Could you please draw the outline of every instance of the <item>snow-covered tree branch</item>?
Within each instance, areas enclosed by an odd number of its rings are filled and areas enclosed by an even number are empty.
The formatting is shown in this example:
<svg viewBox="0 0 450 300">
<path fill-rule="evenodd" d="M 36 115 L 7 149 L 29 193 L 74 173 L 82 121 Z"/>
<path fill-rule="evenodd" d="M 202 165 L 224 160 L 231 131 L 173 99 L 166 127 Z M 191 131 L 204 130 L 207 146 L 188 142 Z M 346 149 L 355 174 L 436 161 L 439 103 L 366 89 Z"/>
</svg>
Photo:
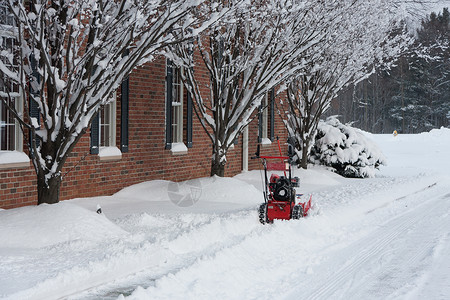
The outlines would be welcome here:
<svg viewBox="0 0 450 300">
<path fill-rule="evenodd" d="M 223 176 L 227 151 L 236 138 L 251 121 L 255 109 L 260 105 L 262 97 L 272 88 L 298 72 L 309 58 L 315 56 L 312 51 L 306 51 L 323 39 L 325 26 L 333 17 L 334 2 L 326 5 L 310 0 L 306 1 L 290 0 L 271 0 L 256 4 L 251 1 L 240 3 L 236 1 L 226 1 L 225 5 L 218 1 L 212 1 L 214 9 L 221 9 L 222 5 L 233 7 L 233 11 L 195 39 L 187 43 L 179 44 L 175 47 L 172 59 L 178 66 L 185 66 L 184 81 L 194 100 L 196 113 L 213 144 L 211 175 Z M 207 69 L 209 81 L 205 83 L 201 69 Z M 210 93 L 201 92 L 205 84 Z"/>
<path fill-rule="evenodd" d="M 297 155 L 303 168 L 307 168 L 308 156 L 314 141 L 320 117 L 330 106 L 331 100 L 336 97 L 338 92 L 351 83 L 355 83 L 369 76 L 374 70 L 375 66 L 389 67 L 393 62 L 410 44 L 411 38 L 407 33 L 400 16 L 397 12 L 397 3 L 383 0 L 350 2 L 342 1 L 340 6 L 336 8 L 336 12 L 339 16 L 327 29 L 327 35 L 321 42 L 308 50 L 320 54 L 315 60 L 311 60 L 306 64 L 297 77 L 288 82 L 287 95 L 287 100 L 279 109 L 290 135 L 295 138 Z M 396 35 L 391 34 L 394 30 L 398 31 Z"/>
<path fill-rule="evenodd" d="M 38 192 L 38 203 L 58 203 L 62 168 L 69 154 L 89 126 L 93 118 L 111 98 L 113 93 L 134 68 L 152 60 L 165 47 L 196 35 L 217 18 L 220 12 L 206 16 L 198 15 L 198 10 L 203 5 L 203 1 L 183 0 L 122 0 L 118 1 L 100 0 L 61 0 L 57 1 L 37 0 L 30 1 L 4 0 L 10 11 L 10 16 L 14 21 L 10 29 L 14 34 L 14 46 L 9 48 L 1 47 L 0 78 L 4 86 L 17 86 L 24 97 L 25 113 L 19 113 L 7 99 L 18 91 L 7 90 L 2 93 L 1 100 L 16 117 L 19 121 L 23 132 L 28 131 L 31 136 L 29 147 L 30 156 L 37 174 Z M 29 116 L 29 108 L 34 105 L 39 109 L 39 116 Z"/>
</svg>

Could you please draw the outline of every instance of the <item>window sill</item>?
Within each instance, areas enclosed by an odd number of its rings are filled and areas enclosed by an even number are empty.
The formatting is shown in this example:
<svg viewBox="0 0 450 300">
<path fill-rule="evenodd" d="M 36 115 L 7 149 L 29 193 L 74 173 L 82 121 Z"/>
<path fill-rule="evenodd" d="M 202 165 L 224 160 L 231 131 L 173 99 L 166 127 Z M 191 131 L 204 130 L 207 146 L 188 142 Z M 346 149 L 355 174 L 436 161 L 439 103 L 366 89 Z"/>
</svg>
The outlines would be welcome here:
<svg viewBox="0 0 450 300">
<path fill-rule="evenodd" d="M 270 146 L 272 143 L 272 141 L 268 138 L 262 138 L 261 142 L 261 146 L 264 147 L 262 148 Z"/>
<path fill-rule="evenodd" d="M 170 150 L 173 155 L 186 155 L 188 153 L 188 149 L 185 144 L 181 142 L 182 143 L 172 143 L 172 146 Z"/>
<path fill-rule="evenodd" d="M 110 147 L 100 147 L 99 149 L 99 153 L 98 155 L 100 159 L 100 161 L 108 161 L 121 160 L 122 158 L 122 153 L 119 148 L 118 148 L 114 146 Z"/>
<path fill-rule="evenodd" d="M 31 166 L 30 165 L 30 159 L 25 153 L 17 151 L 0 151 L 0 169 L 26 168 Z"/>
</svg>

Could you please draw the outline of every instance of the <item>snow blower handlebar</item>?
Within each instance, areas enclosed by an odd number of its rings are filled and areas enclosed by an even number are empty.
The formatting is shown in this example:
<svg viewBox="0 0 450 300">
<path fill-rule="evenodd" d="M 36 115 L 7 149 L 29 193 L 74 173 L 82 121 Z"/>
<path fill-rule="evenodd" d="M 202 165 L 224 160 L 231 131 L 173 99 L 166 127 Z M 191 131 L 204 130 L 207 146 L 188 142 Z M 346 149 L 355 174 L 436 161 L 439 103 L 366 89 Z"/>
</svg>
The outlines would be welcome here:
<svg viewBox="0 0 450 300">
<path fill-rule="evenodd" d="M 277 137 L 277 142 L 279 150 L 280 155 L 281 157 L 282 153 L 280 143 L 278 136 Z M 284 170 L 284 175 L 286 178 L 286 170 Z M 284 159 L 281 158 L 281 162 L 284 162 Z"/>
<path fill-rule="evenodd" d="M 253 155 L 251 158 L 252 159 L 275 159 L 288 160 L 291 158 L 287 156 L 261 156 L 260 153 L 260 145 L 257 145 L 257 150 L 254 157 Z"/>
</svg>

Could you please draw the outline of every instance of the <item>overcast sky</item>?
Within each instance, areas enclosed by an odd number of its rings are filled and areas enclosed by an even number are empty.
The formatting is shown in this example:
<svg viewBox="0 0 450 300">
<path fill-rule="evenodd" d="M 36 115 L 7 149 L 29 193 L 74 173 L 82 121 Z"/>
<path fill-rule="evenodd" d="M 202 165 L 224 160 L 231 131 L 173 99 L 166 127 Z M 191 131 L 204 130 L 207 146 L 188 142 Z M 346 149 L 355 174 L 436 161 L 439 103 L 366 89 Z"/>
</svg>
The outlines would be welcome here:
<svg viewBox="0 0 450 300">
<path fill-rule="evenodd" d="M 450 0 L 441 0 L 440 3 L 441 1 L 440 6 L 440 8 L 446 7 L 450 7 Z"/>
<path fill-rule="evenodd" d="M 437 12 L 442 11 L 443 8 L 446 7 L 450 8 L 450 0 L 439 0 L 431 9 L 431 11 L 433 11 Z"/>
</svg>

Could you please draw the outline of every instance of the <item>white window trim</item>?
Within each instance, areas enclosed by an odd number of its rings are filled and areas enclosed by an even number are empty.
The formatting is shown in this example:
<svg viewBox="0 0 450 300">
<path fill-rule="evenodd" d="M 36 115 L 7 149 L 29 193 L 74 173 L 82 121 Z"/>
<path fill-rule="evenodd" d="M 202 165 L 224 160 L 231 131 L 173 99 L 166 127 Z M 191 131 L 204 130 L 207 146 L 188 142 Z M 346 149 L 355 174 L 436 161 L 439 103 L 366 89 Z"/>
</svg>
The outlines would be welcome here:
<svg viewBox="0 0 450 300">
<path fill-rule="evenodd" d="M 110 140 L 109 142 L 110 146 L 116 146 L 116 138 L 115 140 L 116 132 L 116 93 L 114 93 L 113 98 L 114 100 L 105 105 L 110 105 L 109 118 L 111 121 L 109 125 L 109 130 L 108 135 L 109 133 Z M 102 122 L 101 118 L 101 114 L 100 113 L 99 126 L 99 135 L 101 138 L 102 129 L 102 125 L 101 127 Z M 103 141 L 99 140 L 99 144 Z M 101 146 L 104 147 L 106 146 Z"/>
<path fill-rule="evenodd" d="M 0 169 L 21 168 L 30 167 L 30 160 L 27 154 L 23 153 L 23 135 L 20 125 L 19 121 L 15 118 L 15 129 L 14 150 L 0 150 Z M 23 110 L 24 104 L 23 93 L 20 89 L 20 95 L 16 98 L 15 105 L 16 110 L 19 115 L 23 115 Z"/>
<path fill-rule="evenodd" d="M 15 148 L 16 151 L 23 152 L 23 135 L 22 130 L 21 130 L 19 121 L 15 118 L 15 138 L 16 136 L 15 143 L 16 143 Z M 16 106 L 16 110 L 19 115 L 23 116 L 24 102 L 24 95 L 21 89 L 20 90 L 20 94 L 17 100 Z"/>
<path fill-rule="evenodd" d="M 0 169 L 19 168 L 24 168 L 30 166 L 30 160 L 28 156 L 23 151 L 23 134 L 20 128 L 20 124 L 15 118 L 15 127 L 14 150 L 0 150 Z M 14 31 L 16 26 L 4 24 L 0 24 L 0 36 L 15 37 Z M 23 115 L 24 103 L 24 95 L 23 91 L 19 88 L 19 95 L 16 99 L 15 104 L 15 109 L 19 115 Z"/>
<path fill-rule="evenodd" d="M 14 151 L 0 151 L 0 169 L 21 168 L 29 167 L 30 166 L 30 162 L 29 158 L 24 152 Z"/>
<path fill-rule="evenodd" d="M 110 105 L 111 110 L 110 108 L 109 117 L 111 121 L 109 128 L 110 146 L 103 146 L 99 145 L 99 151 L 98 155 L 101 161 L 122 160 L 122 153 L 116 145 L 116 128 L 117 122 L 116 124 L 117 110 L 117 94 L 115 91 L 112 97 L 115 99 L 106 105 Z M 102 126 L 101 115 L 100 113 L 99 126 L 99 144 L 101 144 L 101 138 Z"/>
<path fill-rule="evenodd" d="M 184 86 L 179 77 L 179 72 L 183 72 L 183 68 L 179 68 L 176 73 L 177 76 L 174 76 L 173 86 L 174 90 L 177 85 L 179 88 L 178 95 L 179 99 L 173 99 L 172 104 L 172 112 L 174 115 L 174 110 L 178 110 L 177 120 L 172 120 L 173 125 L 172 126 L 176 124 L 176 130 L 173 130 L 173 143 L 183 143 L 183 119 L 184 97 Z"/>
<path fill-rule="evenodd" d="M 188 153 L 188 149 L 186 145 L 182 142 L 177 142 L 179 143 L 172 143 L 171 152 L 174 155 L 184 155 Z"/>
<path fill-rule="evenodd" d="M 179 87 L 178 95 L 179 99 L 177 101 L 173 101 L 176 99 L 172 99 L 172 146 L 170 150 L 173 155 L 184 155 L 188 153 L 188 147 L 183 143 L 184 122 L 184 85 L 179 76 L 179 72 L 183 72 L 183 66 L 174 73 L 172 85 L 172 89 L 175 89 L 175 85 Z M 177 120 L 173 119 L 175 109 L 178 110 Z M 174 71 L 176 68 L 174 65 Z"/>
<path fill-rule="evenodd" d="M 121 160 L 122 158 L 122 153 L 118 147 L 114 146 L 110 146 L 106 147 L 99 147 L 99 154 L 98 154 L 100 161 L 106 161 L 117 160 Z"/>
</svg>

